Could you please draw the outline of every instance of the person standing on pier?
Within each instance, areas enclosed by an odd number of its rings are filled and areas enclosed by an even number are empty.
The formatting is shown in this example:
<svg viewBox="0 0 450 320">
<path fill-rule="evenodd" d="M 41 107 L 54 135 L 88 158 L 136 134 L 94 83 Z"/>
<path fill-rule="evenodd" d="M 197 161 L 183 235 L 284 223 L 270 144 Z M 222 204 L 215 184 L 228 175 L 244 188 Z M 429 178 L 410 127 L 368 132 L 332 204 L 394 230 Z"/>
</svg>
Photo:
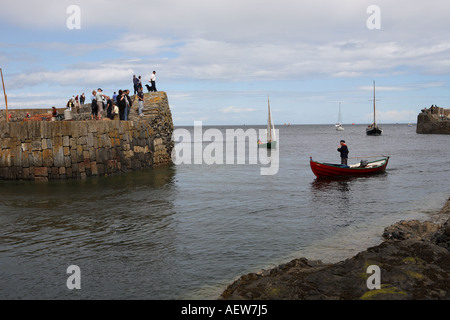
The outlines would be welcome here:
<svg viewBox="0 0 450 320">
<path fill-rule="evenodd" d="M 103 96 L 107 101 L 108 97 L 107 96 L 103 94 L 103 90 L 100 88 L 98 88 L 96 96 L 96 98 L 98 109 L 98 119 L 101 120 L 103 115 L 104 105 L 103 100 Z"/>
<path fill-rule="evenodd" d="M 137 96 L 138 98 L 138 110 L 139 116 L 143 116 L 144 98 L 143 88 L 141 87 L 139 87 Z"/>
<path fill-rule="evenodd" d="M 117 98 L 117 105 L 119 109 L 119 119 L 122 120 L 126 120 L 125 118 L 126 100 L 125 96 L 122 90 L 119 90 Z"/>
<path fill-rule="evenodd" d="M 150 91 L 153 92 L 157 92 L 156 87 L 156 71 L 153 71 L 153 72 L 150 79 L 151 86 Z"/>
<path fill-rule="evenodd" d="M 134 95 L 136 95 L 138 91 L 138 89 L 139 81 L 137 77 L 135 76 L 137 75 L 133 75 L 133 79 Z"/>
</svg>

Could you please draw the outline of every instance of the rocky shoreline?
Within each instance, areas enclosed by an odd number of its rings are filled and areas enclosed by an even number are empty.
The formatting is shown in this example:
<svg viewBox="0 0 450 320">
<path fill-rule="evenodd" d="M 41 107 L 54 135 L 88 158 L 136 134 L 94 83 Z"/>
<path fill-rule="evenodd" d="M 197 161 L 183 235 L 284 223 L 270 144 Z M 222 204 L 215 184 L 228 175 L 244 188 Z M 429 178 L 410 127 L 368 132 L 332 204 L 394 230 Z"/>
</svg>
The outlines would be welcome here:
<svg viewBox="0 0 450 320">
<path fill-rule="evenodd" d="M 244 275 L 227 287 L 221 295 L 219 300 L 431 300 L 450 299 L 450 218 L 450 197 L 438 215 L 445 218 L 442 223 L 428 221 L 422 222 L 417 220 L 401 221 L 384 229 L 383 235 L 384 241 L 380 244 L 361 252 L 349 259 L 333 264 L 328 264 L 303 258 L 296 259 L 272 269 Z M 368 279 L 372 277 L 373 273 L 368 271 L 368 266 L 378 266 L 380 271 L 380 287 L 375 289 L 368 289 Z"/>
</svg>

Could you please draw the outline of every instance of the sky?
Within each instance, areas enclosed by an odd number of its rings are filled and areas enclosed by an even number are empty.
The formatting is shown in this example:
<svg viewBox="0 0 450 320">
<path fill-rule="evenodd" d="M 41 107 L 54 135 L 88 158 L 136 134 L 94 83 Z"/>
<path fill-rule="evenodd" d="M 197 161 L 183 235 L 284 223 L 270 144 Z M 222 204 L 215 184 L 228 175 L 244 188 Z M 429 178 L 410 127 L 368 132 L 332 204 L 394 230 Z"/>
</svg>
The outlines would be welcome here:
<svg viewBox="0 0 450 320">
<path fill-rule="evenodd" d="M 373 82 L 376 82 L 377 120 L 380 124 L 414 122 L 421 109 L 433 105 L 447 108 L 450 104 L 449 79 L 450 69 L 450 0 L 338 0 L 299 1 L 295 0 L 150 0 L 144 1 L 86 0 L 1 0 L 0 23 L 0 68 L 2 68 L 9 109 L 63 107 L 72 96 L 83 93 L 89 98 L 91 91 L 100 87 L 109 95 L 120 89 L 132 89 L 132 77 L 141 75 L 144 83 L 148 83 L 152 70 L 156 71 L 156 88 L 167 93 L 175 126 L 188 126 L 199 120 L 205 125 L 250 125 L 265 124 L 267 120 L 267 101 L 269 96 L 274 124 L 333 124 L 337 122 L 340 104 L 343 123 L 368 124 L 373 120 Z M 5 108 L 4 95 L 0 92 L 0 110 Z"/>
</svg>

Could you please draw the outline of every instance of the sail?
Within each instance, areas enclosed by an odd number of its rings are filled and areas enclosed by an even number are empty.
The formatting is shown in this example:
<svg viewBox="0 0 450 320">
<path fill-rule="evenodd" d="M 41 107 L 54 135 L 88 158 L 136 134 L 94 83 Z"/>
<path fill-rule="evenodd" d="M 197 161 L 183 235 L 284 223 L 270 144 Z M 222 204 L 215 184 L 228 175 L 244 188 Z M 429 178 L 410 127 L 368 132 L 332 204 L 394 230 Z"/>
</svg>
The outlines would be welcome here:
<svg viewBox="0 0 450 320">
<path fill-rule="evenodd" d="M 270 107 L 270 102 L 268 97 L 268 113 L 267 132 L 267 142 L 271 142 L 276 140 L 274 125 L 272 119 Z"/>
</svg>

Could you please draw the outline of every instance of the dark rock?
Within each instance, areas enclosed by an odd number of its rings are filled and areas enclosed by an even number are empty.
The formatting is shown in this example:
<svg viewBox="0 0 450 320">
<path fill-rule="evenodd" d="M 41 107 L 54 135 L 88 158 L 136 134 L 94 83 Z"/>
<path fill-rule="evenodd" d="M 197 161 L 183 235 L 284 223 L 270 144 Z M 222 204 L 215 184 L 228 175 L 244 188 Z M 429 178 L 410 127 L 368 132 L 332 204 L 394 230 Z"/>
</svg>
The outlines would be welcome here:
<svg viewBox="0 0 450 320">
<path fill-rule="evenodd" d="M 393 225 L 388 227 L 384 229 L 383 237 L 388 240 L 405 240 L 409 239 L 422 240 L 427 240 L 429 241 L 433 234 L 438 230 L 440 226 L 436 223 L 425 221 L 427 222 L 421 222 L 417 220 L 405 221 L 403 220 Z"/>
<path fill-rule="evenodd" d="M 242 276 L 226 288 L 219 299 L 226 300 L 295 300 L 299 299 L 308 300 L 411 300 L 450 299 L 450 219 L 442 225 L 430 222 L 415 221 L 402 221 L 385 229 L 384 236 L 386 240 L 379 245 L 370 248 L 349 259 L 333 264 L 325 264 L 321 262 L 310 261 L 305 258 L 296 259 L 271 270 L 267 270 Z M 368 271 L 368 266 L 379 266 L 381 288 L 372 290 L 368 288 L 367 282 L 372 273 Z M 445 214 L 450 213 L 450 198 L 440 213 Z"/>
</svg>

